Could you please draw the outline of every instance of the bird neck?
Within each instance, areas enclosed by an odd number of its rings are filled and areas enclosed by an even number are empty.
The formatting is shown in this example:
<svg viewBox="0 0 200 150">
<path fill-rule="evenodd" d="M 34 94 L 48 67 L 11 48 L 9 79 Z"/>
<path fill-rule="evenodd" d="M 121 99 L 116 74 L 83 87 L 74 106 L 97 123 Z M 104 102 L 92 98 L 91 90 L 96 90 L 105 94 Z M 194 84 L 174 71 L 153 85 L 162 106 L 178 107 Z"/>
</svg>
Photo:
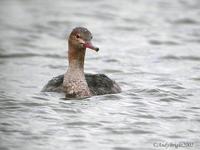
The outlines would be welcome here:
<svg viewBox="0 0 200 150">
<path fill-rule="evenodd" d="M 84 72 L 84 65 L 85 55 L 85 51 L 84 47 L 83 49 L 78 49 L 70 45 L 69 44 L 68 55 L 69 66 L 68 70 L 71 71 L 76 71 L 85 73 Z"/>
</svg>

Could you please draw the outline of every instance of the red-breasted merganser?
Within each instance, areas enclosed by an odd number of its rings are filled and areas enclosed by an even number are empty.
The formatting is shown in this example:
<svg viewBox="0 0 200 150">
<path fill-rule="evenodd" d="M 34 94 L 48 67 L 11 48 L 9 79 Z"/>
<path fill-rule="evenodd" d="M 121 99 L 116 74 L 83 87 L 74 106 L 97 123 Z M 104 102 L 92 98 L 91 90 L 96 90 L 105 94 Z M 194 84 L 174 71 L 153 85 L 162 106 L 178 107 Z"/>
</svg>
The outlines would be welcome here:
<svg viewBox="0 0 200 150">
<path fill-rule="evenodd" d="M 91 32 L 87 29 L 83 27 L 78 27 L 74 28 L 69 37 L 68 44 L 68 57 L 69 65 L 67 71 L 64 75 L 57 76 L 52 79 L 46 84 L 42 90 L 42 92 L 63 92 L 65 93 L 67 98 L 80 98 L 89 97 L 95 95 L 113 94 L 121 92 L 121 89 L 118 84 L 114 81 L 108 78 L 106 75 L 102 74 L 84 74 L 84 61 L 86 49 L 87 48 L 97 51 L 99 51 L 98 47 L 93 46 L 91 42 L 92 36 Z"/>
</svg>

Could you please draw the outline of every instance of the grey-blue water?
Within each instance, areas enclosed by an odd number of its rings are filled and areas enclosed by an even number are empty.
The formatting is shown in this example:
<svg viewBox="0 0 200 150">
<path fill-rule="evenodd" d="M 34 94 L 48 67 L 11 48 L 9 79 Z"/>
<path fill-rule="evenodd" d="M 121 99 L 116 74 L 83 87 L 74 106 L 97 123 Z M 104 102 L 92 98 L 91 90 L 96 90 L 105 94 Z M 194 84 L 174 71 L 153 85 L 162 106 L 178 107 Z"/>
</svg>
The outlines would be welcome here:
<svg viewBox="0 0 200 150">
<path fill-rule="evenodd" d="M 200 18 L 200 0 L 104 0 L 100 1 L 94 0 L 77 1 L 73 0 L 0 0 L 0 150 L 108 150 L 163 150 L 167 149 L 196 150 L 200 149 Z M 93 34 L 93 43 L 101 48 L 98 53 L 87 49 L 85 72 L 94 73 L 103 73 L 118 82 L 123 90 L 121 94 L 97 96 L 82 100 L 63 100 L 64 95 L 55 93 L 40 93 L 41 88 L 53 77 L 64 73 L 67 68 L 67 45 L 66 38 L 75 26 L 86 26 Z"/>
</svg>

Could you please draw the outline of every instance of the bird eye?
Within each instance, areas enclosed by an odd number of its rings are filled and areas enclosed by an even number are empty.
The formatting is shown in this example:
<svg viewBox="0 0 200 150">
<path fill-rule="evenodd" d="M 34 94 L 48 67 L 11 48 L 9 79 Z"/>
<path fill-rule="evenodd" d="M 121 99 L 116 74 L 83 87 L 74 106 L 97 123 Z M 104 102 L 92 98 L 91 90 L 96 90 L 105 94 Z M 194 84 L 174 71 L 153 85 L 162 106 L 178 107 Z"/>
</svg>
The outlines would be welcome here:
<svg viewBox="0 0 200 150">
<path fill-rule="evenodd" d="M 80 34 L 79 36 L 77 33 L 76 38 L 80 38 Z"/>
</svg>

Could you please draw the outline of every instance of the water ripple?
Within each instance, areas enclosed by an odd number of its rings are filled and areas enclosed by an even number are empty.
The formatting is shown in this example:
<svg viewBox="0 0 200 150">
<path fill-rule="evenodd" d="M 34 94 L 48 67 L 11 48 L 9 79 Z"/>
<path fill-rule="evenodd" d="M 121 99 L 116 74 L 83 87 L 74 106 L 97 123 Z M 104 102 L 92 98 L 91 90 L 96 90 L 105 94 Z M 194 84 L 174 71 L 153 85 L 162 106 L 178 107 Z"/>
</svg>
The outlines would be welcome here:
<svg viewBox="0 0 200 150">
<path fill-rule="evenodd" d="M 167 45 L 170 46 L 179 45 L 181 44 L 175 41 L 163 41 L 156 39 L 152 40 L 154 39 L 150 40 L 149 39 L 149 43 L 153 45 Z"/>
<path fill-rule="evenodd" d="M 5 59 L 11 58 L 9 59 L 14 58 L 22 58 L 37 57 L 43 57 L 50 58 L 61 59 L 66 58 L 64 56 L 53 54 L 43 54 L 29 53 L 20 53 L 22 54 L 18 53 L 15 53 L 11 54 L 0 54 L 0 58 Z"/>
<path fill-rule="evenodd" d="M 198 21 L 193 19 L 194 18 L 180 18 L 182 19 L 173 20 L 175 21 L 171 21 L 169 22 L 175 24 L 180 25 L 190 25 L 199 24 L 199 22 Z"/>
<path fill-rule="evenodd" d="M 162 60 L 177 60 L 175 61 L 179 60 L 178 61 L 184 60 L 191 61 L 200 61 L 200 57 L 196 56 L 180 56 L 170 55 L 166 55 L 168 56 L 163 56 L 159 58 Z"/>
</svg>

